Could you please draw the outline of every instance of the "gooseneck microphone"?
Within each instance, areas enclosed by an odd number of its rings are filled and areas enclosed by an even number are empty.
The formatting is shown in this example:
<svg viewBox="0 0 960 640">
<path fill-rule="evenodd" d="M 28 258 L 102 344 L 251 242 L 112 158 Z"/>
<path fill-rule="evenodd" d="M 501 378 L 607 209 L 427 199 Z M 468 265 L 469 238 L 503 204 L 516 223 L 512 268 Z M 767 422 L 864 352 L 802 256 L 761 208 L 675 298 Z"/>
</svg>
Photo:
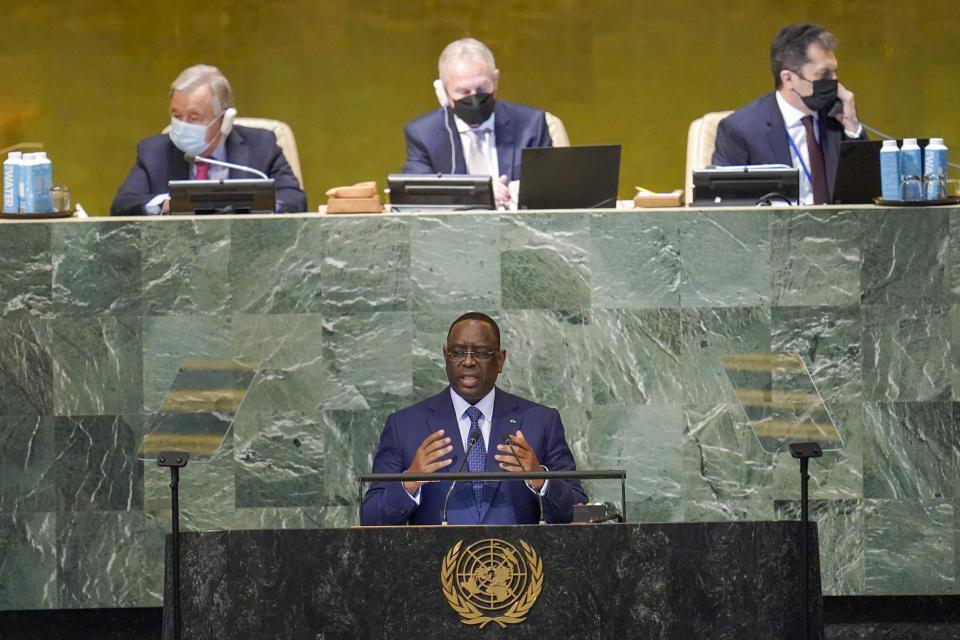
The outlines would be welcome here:
<svg viewBox="0 0 960 640">
<path fill-rule="evenodd" d="M 457 470 L 457 474 L 461 472 L 468 458 L 470 452 L 479 440 L 480 436 L 478 432 L 474 431 L 472 436 L 469 441 L 465 454 Z M 444 526 L 448 525 L 447 518 L 447 506 L 453 490 L 457 481 L 453 480 L 447 493 L 443 504 L 442 519 L 441 525 Z"/>
<path fill-rule="evenodd" d="M 503 438 L 504 444 L 510 446 L 511 452 L 516 460 L 522 471 L 526 472 L 527 470 L 512 447 L 517 446 L 513 441 L 511 435 L 508 433 L 504 433 Z M 543 504 L 543 499 L 540 490 L 533 488 L 533 490 L 537 496 L 539 505 L 540 517 L 538 524 L 546 524 L 544 515 Z"/>
<path fill-rule="evenodd" d="M 449 122 L 448 103 L 448 98 L 442 80 L 438 78 L 433 82 L 433 86 L 441 111 L 445 128 L 447 132 L 451 148 L 451 165 L 450 174 L 456 174 L 456 153 L 453 135 Z M 442 170 L 437 173 L 442 175 Z"/>
<path fill-rule="evenodd" d="M 188 162 L 202 162 L 208 164 L 216 165 L 254 174 L 265 180 L 270 180 L 269 176 L 260 170 L 242 165 L 221 161 L 215 159 L 202 156 L 192 153 L 184 153 L 184 159 Z"/>
</svg>

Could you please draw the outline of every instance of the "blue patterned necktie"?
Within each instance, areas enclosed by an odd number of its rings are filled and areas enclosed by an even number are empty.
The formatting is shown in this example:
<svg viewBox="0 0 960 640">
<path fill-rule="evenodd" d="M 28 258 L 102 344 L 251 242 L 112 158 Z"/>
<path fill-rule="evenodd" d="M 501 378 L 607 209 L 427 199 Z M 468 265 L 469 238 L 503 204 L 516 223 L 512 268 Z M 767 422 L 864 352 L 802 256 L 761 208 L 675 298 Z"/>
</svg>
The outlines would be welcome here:
<svg viewBox="0 0 960 640">
<path fill-rule="evenodd" d="M 486 452 L 483 438 L 479 428 L 479 422 L 483 415 L 481 411 L 474 406 L 471 406 L 465 411 L 470 420 L 470 429 L 468 437 L 468 444 L 475 436 L 477 439 L 476 443 L 470 451 L 467 460 L 470 472 L 484 472 L 485 464 Z M 479 510 L 483 500 L 484 481 L 473 481 L 472 483 L 475 500 Z"/>
</svg>

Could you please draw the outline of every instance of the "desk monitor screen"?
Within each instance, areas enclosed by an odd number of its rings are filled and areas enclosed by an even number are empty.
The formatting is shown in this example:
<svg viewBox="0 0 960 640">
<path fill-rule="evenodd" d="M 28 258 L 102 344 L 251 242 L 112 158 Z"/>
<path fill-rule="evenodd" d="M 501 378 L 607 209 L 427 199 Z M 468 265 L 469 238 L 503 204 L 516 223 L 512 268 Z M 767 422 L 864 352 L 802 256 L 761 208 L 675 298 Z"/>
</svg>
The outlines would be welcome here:
<svg viewBox="0 0 960 640">
<path fill-rule="evenodd" d="M 171 214 L 225 214 L 274 213 L 276 209 L 276 189 L 274 179 L 229 179 L 225 180 L 171 180 L 168 184 Z"/>
<path fill-rule="evenodd" d="M 766 204 L 778 205 L 795 204 L 799 198 L 799 170 L 782 165 L 745 165 L 707 168 L 693 172 L 693 206 L 711 207 L 716 206 L 756 206 Z"/>
<path fill-rule="evenodd" d="M 519 191 L 519 207 L 523 209 L 557 209 L 612 208 L 616 206 L 618 187 L 621 151 L 621 145 L 588 145 L 584 146 L 522 148 L 521 153 L 521 177 Z"/>
<path fill-rule="evenodd" d="M 441 210 L 445 211 L 460 210 L 490 210 L 495 209 L 491 175 L 410 174 L 388 174 L 388 181 L 391 210 L 396 212 Z"/>
<path fill-rule="evenodd" d="M 872 204 L 881 194 L 881 180 L 879 162 L 882 140 L 840 140 L 837 170 L 833 199 L 834 204 Z M 918 143 L 922 148 L 928 143 L 929 139 L 919 139 Z M 902 146 L 902 140 L 898 140 L 898 146 Z"/>
</svg>

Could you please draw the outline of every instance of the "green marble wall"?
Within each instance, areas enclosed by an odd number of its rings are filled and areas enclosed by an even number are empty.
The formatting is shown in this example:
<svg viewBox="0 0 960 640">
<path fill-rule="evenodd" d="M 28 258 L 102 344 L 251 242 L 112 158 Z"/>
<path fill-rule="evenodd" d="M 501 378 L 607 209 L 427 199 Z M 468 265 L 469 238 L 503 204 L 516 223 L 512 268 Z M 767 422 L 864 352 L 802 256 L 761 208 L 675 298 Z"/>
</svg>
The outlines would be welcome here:
<svg viewBox="0 0 960 640">
<path fill-rule="evenodd" d="M 444 387 L 440 349 L 449 321 L 468 308 L 489 311 L 500 320 L 508 356 L 501 386 L 560 409 L 580 467 L 627 469 L 630 518 L 639 523 L 797 518 L 800 475 L 795 460 L 767 456 L 729 410 L 716 376 L 721 353 L 790 350 L 802 354 L 846 436 L 846 447 L 811 463 L 812 514 L 820 523 L 825 594 L 960 594 L 960 450 L 957 423 L 960 394 L 960 288 L 952 272 L 960 262 L 960 209 L 697 210 L 396 216 L 119 220 L 0 223 L 0 609 L 152 606 L 161 603 L 162 541 L 170 526 L 168 474 L 135 456 L 142 432 L 184 359 L 238 359 L 258 363 L 266 372 L 253 385 L 222 451 L 209 463 L 190 463 L 181 476 L 182 527 L 189 529 L 340 527 L 357 523 L 357 475 L 368 471 L 385 415 Z M 593 497 L 616 499 L 620 488 L 591 482 Z"/>
</svg>

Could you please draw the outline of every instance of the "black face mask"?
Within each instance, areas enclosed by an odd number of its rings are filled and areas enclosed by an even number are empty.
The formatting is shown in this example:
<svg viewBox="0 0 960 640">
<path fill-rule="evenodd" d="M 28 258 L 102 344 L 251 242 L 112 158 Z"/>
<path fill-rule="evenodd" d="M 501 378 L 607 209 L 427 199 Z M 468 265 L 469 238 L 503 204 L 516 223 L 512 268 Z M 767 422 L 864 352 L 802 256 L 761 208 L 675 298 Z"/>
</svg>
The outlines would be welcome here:
<svg viewBox="0 0 960 640">
<path fill-rule="evenodd" d="M 496 100 L 492 94 L 488 93 L 477 93 L 454 101 L 453 112 L 465 122 L 470 125 L 479 125 L 488 119 L 494 111 Z"/>
<path fill-rule="evenodd" d="M 813 111 L 818 112 L 827 112 L 834 104 L 837 100 L 838 86 L 838 81 L 835 79 L 820 79 L 812 82 L 813 86 L 813 93 L 808 96 L 802 96 L 801 99 L 806 106 Z"/>
</svg>

